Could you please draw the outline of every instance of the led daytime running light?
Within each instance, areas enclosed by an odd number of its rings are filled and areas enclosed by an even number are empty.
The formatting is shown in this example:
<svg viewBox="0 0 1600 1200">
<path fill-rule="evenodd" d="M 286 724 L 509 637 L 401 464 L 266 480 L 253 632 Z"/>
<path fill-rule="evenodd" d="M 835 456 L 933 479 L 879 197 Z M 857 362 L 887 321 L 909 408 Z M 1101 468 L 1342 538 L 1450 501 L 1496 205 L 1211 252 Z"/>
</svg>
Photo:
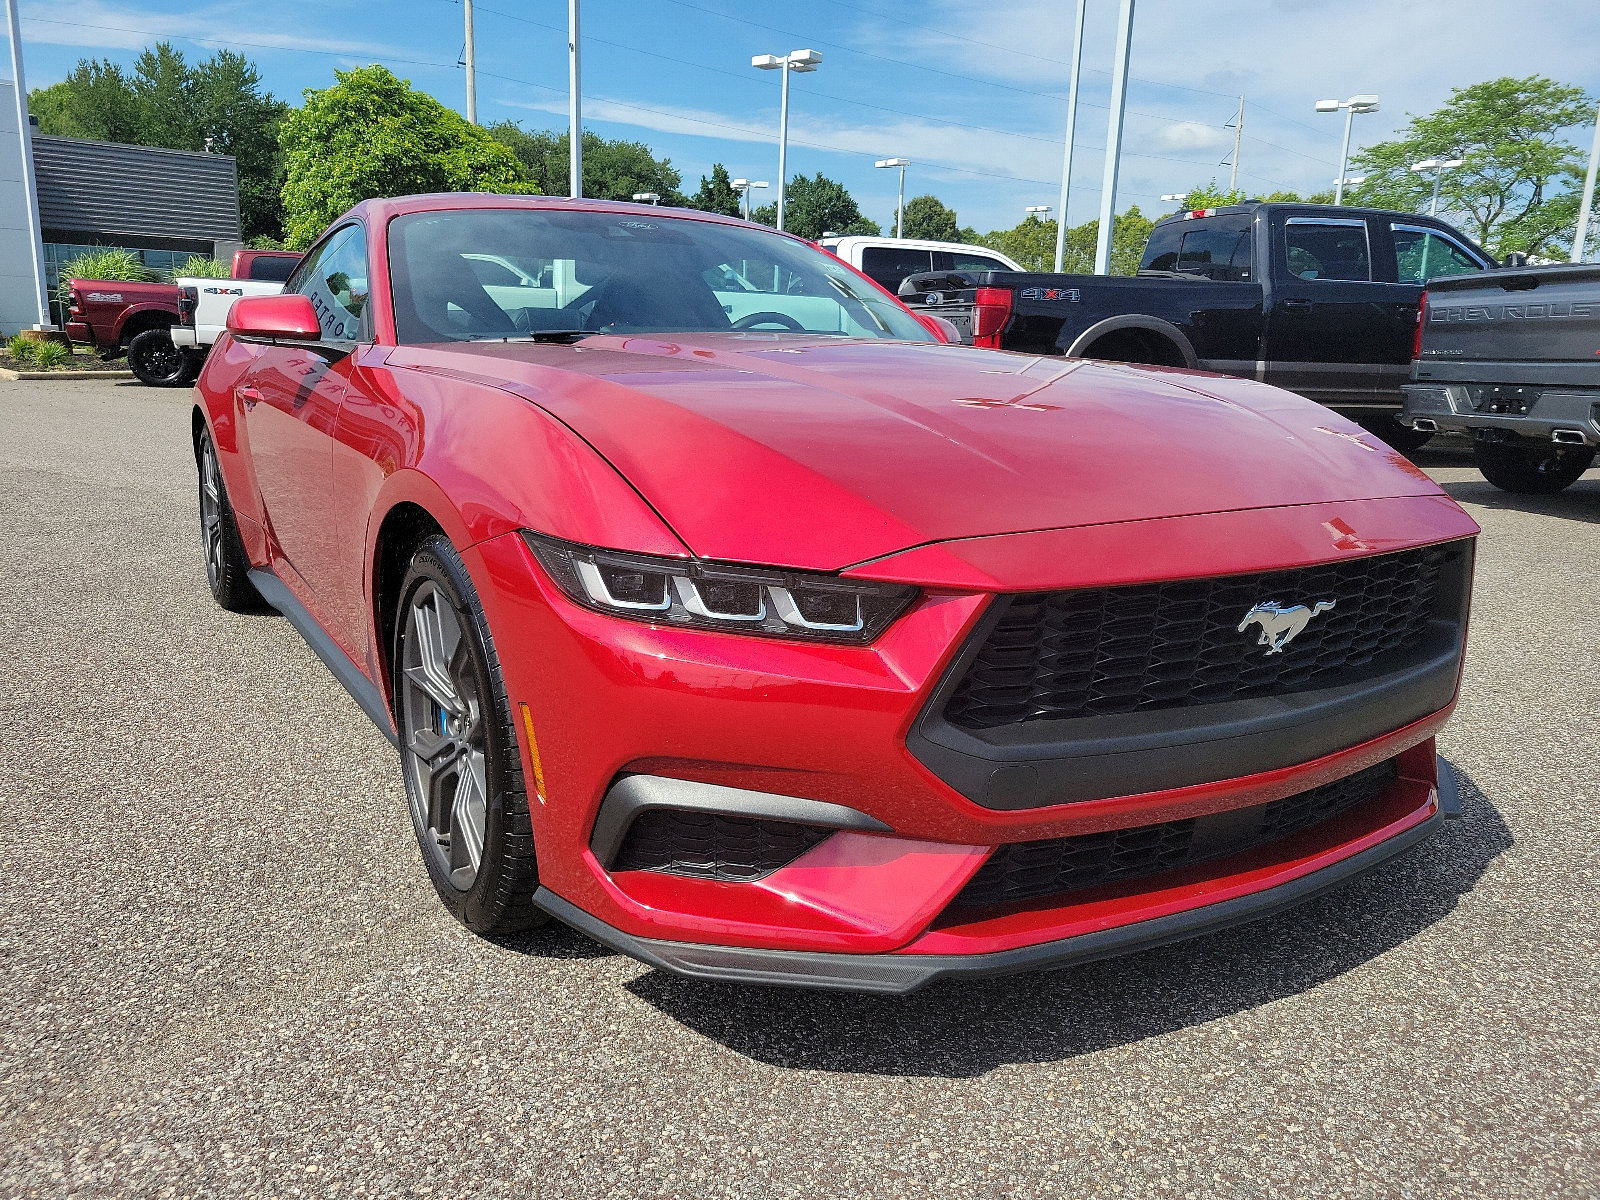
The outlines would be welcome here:
<svg viewBox="0 0 1600 1200">
<path fill-rule="evenodd" d="M 696 559 L 656 557 L 592 548 L 525 531 L 523 538 L 553 580 L 574 601 L 594 610 L 635 620 L 744 634 L 857 644 L 872 642 L 911 603 L 917 589 L 903 585 L 851 580 L 825 574 L 707 563 Z"/>
</svg>

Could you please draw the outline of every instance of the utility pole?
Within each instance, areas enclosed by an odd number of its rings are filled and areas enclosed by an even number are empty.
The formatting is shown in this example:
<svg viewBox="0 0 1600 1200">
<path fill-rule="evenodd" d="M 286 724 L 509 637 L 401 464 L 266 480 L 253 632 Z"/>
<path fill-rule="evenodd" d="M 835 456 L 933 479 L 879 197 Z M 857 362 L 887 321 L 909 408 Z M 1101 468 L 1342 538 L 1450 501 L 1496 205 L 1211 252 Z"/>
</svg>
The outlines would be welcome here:
<svg viewBox="0 0 1600 1200">
<path fill-rule="evenodd" d="M 477 124 L 475 49 L 473 0 L 464 0 L 465 34 L 464 61 L 466 77 L 466 118 L 470 123 Z"/>
<path fill-rule="evenodd" d="M 1086 0 L 1078 0 L 1076 15 L 1074 45 L 1071 67 L 1061 186 L 1058 210 L 1058 225 L 1054 261 L 1054 272 L 1063 272 L 1064 250 L 1073 155 L 1086 6 Z"/>
<path fill-rule="evenodd" d="M 23 64 L 23 57 L 17 0 L 6 0 L 16 116 L 17 120 L 21 171 L 24 188 L 27 225 L 30 238 L 35 300 L 39 319 L 34 327 L 40 330 L 52 330 L 43 253 L 42 235 L 39 220 L 37 183 L 32 154 L 31 131 Z"/>
<path fill-rule="evenodd" d="M 1233 150 L 1230 165 L 1230 174 L 1229 189 L 1230 193 L 1237 192 L 1237 172 L 1242 136 L 1242 131 L 1244 120 L 1244 96 L 1240 95 L 1238 111 L 1234 124 L 1235 134 Z"/>
<path fill-rule="evenodd" d="M 1112 90 L 1100 208 L 1095 264 L 1095 274 L 1109 274 L 1116 190 L 1123 127 L 1134 14 L 1134 0 L 1121 0 L 1116 55 L 1113 66 Z"/>
<path fill-rule="evenodd" d="M 1585 261 L 1585 255 L 1589 223 L 1597 181 L 1597 168 L 1600 164 L 1600 110 L 1597 110 L 1596 127 L 1587 169 L 1571 258 L 1572 263 Z"/>
<path fill-rule="evenodd" d="M 583 196 L 582 154 L 581 87 L 580 22 L 580 0 L 569 0 L 569 148 L 570 171 L 569 195 L 575 199 Z"/>
</svg>

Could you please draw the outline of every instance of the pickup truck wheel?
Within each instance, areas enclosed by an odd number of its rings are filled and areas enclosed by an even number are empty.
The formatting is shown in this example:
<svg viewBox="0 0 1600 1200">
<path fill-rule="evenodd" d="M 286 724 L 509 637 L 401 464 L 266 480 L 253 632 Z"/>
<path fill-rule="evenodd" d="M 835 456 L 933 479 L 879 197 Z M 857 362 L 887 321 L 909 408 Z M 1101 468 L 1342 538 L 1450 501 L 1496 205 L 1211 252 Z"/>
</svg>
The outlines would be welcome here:
<svg viewBox="0 0 1600 1200">
<path fill-rule="evenodd" d="M 1596 458 L 1596 450 L 1569 450 L 1556 447 L 1533 447 L 1484 442 L 1474 442 L 1475 463 L 1488 482 L 1500 489 L 1519 494 L 1550 495 L 1558 493 L 1580 478 Z"/>
<path fill-rule="evenodd" d="M 188 367 L 186 355 L 174 345 L 167 328 L 155 328 L 138 333 L 130 342 L 128 348 L 129 367 L 137 378 L 146 385 L 161 387 L 181 386 L 186 381 L 184 377 Z"/>
<path fill-rule="evenodd" d="M 422 859 L 435 889 L 449 911 L 468 928 L 482 935 L 505 934 L 541 924 L 548 918 L 531 903 L 538 881 L 528 791 L 523 777 L 518 740 L 493 638 L 466 567 L 446 536 L 428 538 L 414 554 L 401 587 L 392 657 L 395 704 L 404 779 Z"/>
<path fill-rule="evenodd" d="M 1381 423 L 1377 422 L 1362 425 L 1368 431 L 1402 454 L 1409 454 L 1427 444 L 1433 436 L 1433 432 L 1416 430 L 1400 424 L 1390 418 Z"/>
</svg>

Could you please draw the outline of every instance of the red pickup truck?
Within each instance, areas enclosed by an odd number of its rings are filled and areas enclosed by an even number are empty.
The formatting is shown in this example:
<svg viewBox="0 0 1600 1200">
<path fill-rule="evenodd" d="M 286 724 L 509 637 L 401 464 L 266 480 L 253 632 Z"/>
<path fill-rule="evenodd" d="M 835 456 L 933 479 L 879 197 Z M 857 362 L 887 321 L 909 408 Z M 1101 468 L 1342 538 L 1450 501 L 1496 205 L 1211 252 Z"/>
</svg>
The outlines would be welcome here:
<svg viewBox="0 0 1600 1200">
<path fill-rule="evenodd" d="M 179 291 L 175 284 L 81 279 L 68 280 L 68 318 L 65 331 L 72 343 L 93 345 L 108 359 L 127 354 L 130 368 L 143 383 L 154 386 L 176 386 L 193 382 L 204 355 L 185 353 L 173 345 L 168 329 L 179 322 Z M 282 251 L 240 250 L 232 257 L 233 278 L 281 281 L 287 279 L 301 255 Z"/>
</svg>

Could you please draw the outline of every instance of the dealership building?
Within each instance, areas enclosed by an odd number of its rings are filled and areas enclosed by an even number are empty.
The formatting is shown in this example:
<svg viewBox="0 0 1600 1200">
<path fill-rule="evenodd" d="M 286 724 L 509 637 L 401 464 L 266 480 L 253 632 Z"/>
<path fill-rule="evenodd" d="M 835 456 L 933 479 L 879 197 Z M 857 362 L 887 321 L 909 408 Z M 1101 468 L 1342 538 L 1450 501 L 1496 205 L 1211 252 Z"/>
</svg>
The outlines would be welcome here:
<svg viewBox="0 0 1600 1200">
<path fill-rule="evenodd" d="M 229 156 L 46 136 L 34 129 L 31 140 L 46 277 L 53 289 L 61 264 L 96 246 L 133 250 L 151 271 L 162 275 L 195 254 L 226 258 L 241 246 L 238 180 L 235 160 Z M 0 81 L 0 333 L 11 333 L 38 320 L 34 310 L 31 235 L 12 87 L 9 81 Z M 60 308 L 52 302 L 54 322 L 61 323 Z"/>
</svg>

